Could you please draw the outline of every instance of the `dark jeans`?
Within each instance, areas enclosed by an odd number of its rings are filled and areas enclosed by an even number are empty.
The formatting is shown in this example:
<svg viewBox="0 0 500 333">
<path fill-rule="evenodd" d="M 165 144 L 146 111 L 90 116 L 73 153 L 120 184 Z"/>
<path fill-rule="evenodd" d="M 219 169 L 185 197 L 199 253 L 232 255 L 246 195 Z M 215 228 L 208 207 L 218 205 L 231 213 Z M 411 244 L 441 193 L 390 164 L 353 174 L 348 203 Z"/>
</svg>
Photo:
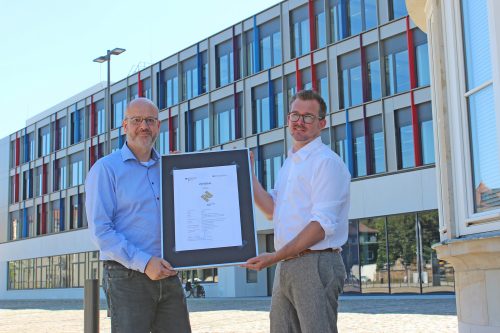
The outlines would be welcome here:
<svg viewBox="0 0 500 333">
<path fill-rule="evenodd" d="M 164 332 L 187 333 L 191 332 L 186 302 L 181 283 L 177 276 L 155 281 L 151 280 L 146 274 L 128 269 L 117 263 L 104 261 L 104 280 L 103 287 L 108 298 L 111 312 L 111 320 L 112 332 L 120 333 L 125 332 L 138 333 L 155 332 Z"/>
</svg>

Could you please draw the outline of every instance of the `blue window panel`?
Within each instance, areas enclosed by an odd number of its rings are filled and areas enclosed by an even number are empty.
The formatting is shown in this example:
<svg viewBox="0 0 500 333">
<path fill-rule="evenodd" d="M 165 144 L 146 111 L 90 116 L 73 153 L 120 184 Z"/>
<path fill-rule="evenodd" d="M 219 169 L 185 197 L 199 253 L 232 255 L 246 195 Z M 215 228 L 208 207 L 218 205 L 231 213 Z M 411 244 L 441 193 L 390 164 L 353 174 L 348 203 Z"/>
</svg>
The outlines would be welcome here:
<svg viewBox="0 0 500 333">
<path fill-rule="evenodd" d="M 360 33 L 363 29 L 362 11 L 361 4 L 361 0 L 350 0 L 348 5 L 349 9 L 349 25 L 350 35 L 356 35 Z"/>
<path fill-rule="evenodd" d="M 23 202 L 23 217 L 22 234 L 22 238 L 26 238 L 28 235 L 28 226 L 27 211 L 26 204 L 27 203 Z"/>
<path fill-rule="evenodd" d="M 349 121 L 348 112 L 347 110 L 345 111 L 346 117 L 346 131 L 347 151 L 347 165 L 351 175 L 354 175 L 354 170 L 353 149 L 353 140 L 352 127 L 350 122 Z"/>
<path fill-rule="evenodd" d="M 65 215 L 64 206 L 64 199 L 61 197 L 59 200 L 60 217 L 59 220 L 60 225 L 59 228 L 60 231 L 64 231 L 65 229 L 64 219 Z M 60 193 L 62 193 L 61 191 Z"/>
<path fill-rule="evenodd" d="M 259 29 L 256 22 L 256 15 L 254 15 L 253 20 L 253 40 L 254 48 L 253 46 L 254 60 L 254 73 L 256 73 L 261 70 L 260 63 L 260 52 L 259 33 Z"/>
<path fill-rule="evenodd" d="M 272 80 L 271 79 L 271 72 L 272 71 L 268 70 L 268 88 L 269 104 L 270 124 L 270 128 L 276 128 L 276 122 L 275 103 L 274 88 L 274 84 Z"/>
<path fill-rule="evenodd" d="M 381 83 L 380 62 L 378 59 L 367 63 L 368 77 L 369 85 L 368 100 L 376 100 L 381 98 L 382 93 L 381 88 Z"/>
<path fill-rule="evenodd" d="M 377 0 L 364 0 L 364 4 L 365 8 L 364 7 L 365 15 L 365 30 L 369 30 L 376 27 L 378 25 L 377 8 Z"/>
<path fill-rule="evenodd" d="M 76 143 L 80 141 L 80 122 L 79 109 L 78 111 L 77 106 L 75 103 L 74 109 L 75 107 L 74 116 L 74 127 L 75 125 L 74 132 L 74 143 Z"/>
<path fill-rule="evenodd" d="M 473 182 L 474 190 L 478 195 L 475 201 L 475 208 L 477 212 L 486 211 L 500 207 L 500 201 L 497 196 L 500 192 L 500 170 L 498 166 L 500 163 L 498 141 L 498 131 L 496 127 L 495 102 L 494 97 L 493 86 L 490 85 L 471 95 L 468 99 L 470 130 L 470 142 L 472 154 Z"/>
<path fill-rule="evenodd" d="M 203 72 L 202 55 L 200 52 L 199 48 L 199 44 L 197 44 L 197 78 L 198 80 L 197 85 L 198 91 L 200 94 L 203 90 Z"/>
<path fill-rule="evenodd" d="M 487 0 L 462 0 L 463 32 L 463 36 L 465 47 L 466 74 L 467 90 L 471 90 L 492 79 L 492 73 L 489 25 Z"/>
<path fill-rule="evenodd" d="M 122 127 L 119 127 L 118 130 L 118 142 L 119 148 L 121 148 L 123 144 L 123 137 L 121 133 Z"/>
<path fill-rule="evenodd" d="M 193 132 L 192 125 L 192 113 L 190 109 L 190 103 L 188 100 L 188 110 L 186 111 L 187 127 L 187 147 L 186 151 L 189 152 L 193 151 L 193 142 L 192 137 L 193 139 L 193 135 L 192 130 Z"/>
</svg>

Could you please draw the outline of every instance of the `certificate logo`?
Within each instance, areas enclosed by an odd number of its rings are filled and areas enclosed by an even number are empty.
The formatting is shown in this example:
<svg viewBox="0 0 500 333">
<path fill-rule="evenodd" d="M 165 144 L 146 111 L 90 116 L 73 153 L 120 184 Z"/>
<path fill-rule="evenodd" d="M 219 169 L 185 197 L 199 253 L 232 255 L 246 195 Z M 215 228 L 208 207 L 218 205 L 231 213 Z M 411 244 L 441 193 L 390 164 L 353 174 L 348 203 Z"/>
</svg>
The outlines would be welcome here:
<svg viewBox="0 0 500 333">
<path fill-rule="evenodd" d="M 205 193 L 201 195 L 201 198 L 207 202 L 211 201 L 210 200 L 213 196 L 213 194 L 208 191 L 205 191 Z"/>
</svg>

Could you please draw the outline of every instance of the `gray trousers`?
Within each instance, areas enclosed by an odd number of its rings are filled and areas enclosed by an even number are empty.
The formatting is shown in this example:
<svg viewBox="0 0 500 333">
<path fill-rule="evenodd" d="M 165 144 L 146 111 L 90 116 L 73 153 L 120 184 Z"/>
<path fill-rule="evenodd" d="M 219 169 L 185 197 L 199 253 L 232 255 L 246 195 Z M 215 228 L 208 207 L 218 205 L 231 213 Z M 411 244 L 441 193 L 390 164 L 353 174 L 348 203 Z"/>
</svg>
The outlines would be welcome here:
<svg viewBox="0 0 500 333">
<path fill-rule="evenodd" d="M 271 324 L 271 333 L 337 333 L 338 294 L 342 291 L 346 274 L 342 258 L 339 253 L 325 252 L 307 254 L 303 256 L 278 263 L 276 270 L 273 288 L 270 318 Z"/>
<path fill-rule="evenodd" d="M 145 274 L 125 268 L 119 264 L 104 263 L 104 287 L 110 303 L 111 317 L 111 332 L 116 333 L 161 333 L 165 332 L 180 333 L 190 333 L 191 331 L 185 296 L 179 278 L 175 276 L 156 281 L 150 280 Z"/>
</svg>

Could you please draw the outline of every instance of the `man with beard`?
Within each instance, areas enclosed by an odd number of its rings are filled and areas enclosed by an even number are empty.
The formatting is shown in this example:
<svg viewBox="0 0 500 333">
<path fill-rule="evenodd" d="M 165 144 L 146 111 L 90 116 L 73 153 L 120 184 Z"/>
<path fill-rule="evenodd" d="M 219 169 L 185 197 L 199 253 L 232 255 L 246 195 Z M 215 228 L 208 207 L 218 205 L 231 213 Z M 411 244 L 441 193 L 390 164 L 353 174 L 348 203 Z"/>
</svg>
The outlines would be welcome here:
<svg viewBox="0 0 500 333">
<path fill-rule="evenodd" d="M 122 125 L 126 138 L 126 142 L 121 149 L 98 160 L 89 172 L 86 182 L 86 209 L 90 230 L 94 240 L 100 250 L 100 257 L 103 262 L 103 285 L 109 302 L 112 332 L 191 332 L 186 303 L 181 283 L 176 272 L 168 262 L 161 258 L 160 177 L 159 154 L 153 147 L 159 132 L 158 108 L 147 98 L 137 98 L 128 105 Z"/>
<path fill-rule="evenodd" d="M 277 263 L 273 288 L 270 318 L 272 333 L 299 332 L 320 332 L 324 333 L 337 332 L 338 295 L 342 290 L 346 273 L 340 252 L 342 245 L 346 242 L 348 233 L 348 222 L 350 174 L 340 157 L 322 143 L 320 135 L 326 124 L 326 105 L 320 95 L 310 90 L 305 90 L 297 93 L 292 99 L 288 116 L 288 127 L 293 140 L 293 145 L 281 169 L 273 190 L 269 193 L 263 188 L 254 173 L 253 178 L 254 199 L 257 205 L 269 219 L 274 221 L 274 238 L 276 253 L 264 253 L 248 260 L 244 267 L 251 269 L 260 270 Z"/>
</svg>

